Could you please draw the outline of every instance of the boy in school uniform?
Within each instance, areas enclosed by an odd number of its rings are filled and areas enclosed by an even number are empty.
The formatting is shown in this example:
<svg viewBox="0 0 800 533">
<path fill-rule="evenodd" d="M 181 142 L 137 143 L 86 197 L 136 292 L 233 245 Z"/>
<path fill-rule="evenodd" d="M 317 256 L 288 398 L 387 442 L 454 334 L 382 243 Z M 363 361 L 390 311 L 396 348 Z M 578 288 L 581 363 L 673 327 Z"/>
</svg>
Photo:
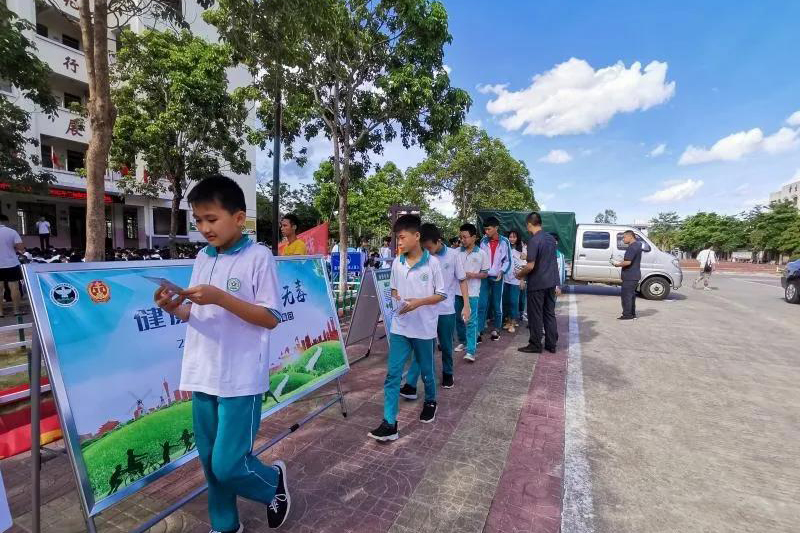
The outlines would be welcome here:
<svg viewBox="0 0 800 533">
<path fill-rule="evenodd" d="M 465 361 L 474 362 L 477 347 L 478 327 L 478 314 L 475 310 L 479 307 L 479 300 L 482 288 L 482 281 L 487 278 L 490 266 L 489 256 L 476 244 L 477 238 L 477 229 L 474 224 L 467 223 L 460 226 L 460 235 L 462 246 L 459 251 L 458 259 L 465 274 L 468 288 L 468 298 L 461 296 L 455 297 L 457 333 L 460 345 L 454 351 L 459 352 L 466 350 Z M 462 315 L 462 310 L 468 307 L 473 311 L 466 320 Z"/>
<path fill-rule="evenodd" d="M 197 449 L 208 484 L 208 503 L 212 533 L 242 533 L 244 529 L 238 514 L 236 498 L 240 496 L 266 504 L 268 526 L 276 528 L 285 523 L 290 507 L 286 466 L 281 460 L 266 466 L 253 455 L 253 443 L 260 424 L 262 397 L 269 387 L 269 332 L 279 324 L 277 283 L 275 261 L 269 249 L 253 243 L 240 229 L 244 227 L 246 206 L 243 191 L 236 182 L 221 174 L 201 180 L 190 192 L 188 197 L 198 229 L 210 243 L 198 253 L 193 268 L 189 288 L 177 294 L 164 287 L 158 288 L 154 297 L 158 306 L 187 323 L 180 389 L 193 392 L 193 422 Z"/>
<path fill-rule="evenodd" d="M 500 221 L 495 217 L 488 217 L 485 223 L 485 237 L 481 240 L 480 247 L 489 257 L 490 265 L 488 275 L 482 282 L 480 298 L 478 323 L 479 333 L 487 326 L 486 322 L 491 310 L 492 316 L 492 322 L 491 341 L 499 340 L 499 331 L 503 326 L 503 295 L 504 277 L 511 269 L 512 250 L 509 240 L 499 233 Z"/>
<path fill-rule="evenodd" d="M 380 426 L 369 433 L 370 437 L 380 441 L 392 441 L 398 439 L 397 417 L 400 386 L 405 363 L 410 356 L 415 361 L 421 373 L 425 390 L 425 401 L 419 418 L 422 423 L 434 422 L 436 410 L 436 386 L 433 355 L 438 322 L 438 304 L 447 298 L 439 260 L 420 246 L 420 217 L 408 214 L 398 218 L 393 228 L 402 254 L 393 261 L 390 282 L 393 297 L 398 305 L 398 310 L 391 322 L 387 373 L 384 385 L 384 418 Z"/>
<path fill-rule="evenodd" d="M 458 259 L 458 252 L 449 248 L 443 240 L 440 231 L 434 224 L 426 223 L 420 227 L 421 241 L 423 248 L 439 261 L 447 298 L 436 306 L 438 312 L 437 335 L 442 354 L 442 388 L 450 388 L 454 387 L 453 368 L 453 339 L 456 325 L 455 298 L 458 294 L 468 299 L 468 288 L 462 263 Z M 417 385 L 420 373 L 419 366 L 413 359 L 406 377 L 406 384 L 400 389 L 400 396 L 409 400 L 415 400 L 417 396 Z M 461 311 L 462 319 L 469 320 L 471 310 L 468 301 Z"/>
</svg>

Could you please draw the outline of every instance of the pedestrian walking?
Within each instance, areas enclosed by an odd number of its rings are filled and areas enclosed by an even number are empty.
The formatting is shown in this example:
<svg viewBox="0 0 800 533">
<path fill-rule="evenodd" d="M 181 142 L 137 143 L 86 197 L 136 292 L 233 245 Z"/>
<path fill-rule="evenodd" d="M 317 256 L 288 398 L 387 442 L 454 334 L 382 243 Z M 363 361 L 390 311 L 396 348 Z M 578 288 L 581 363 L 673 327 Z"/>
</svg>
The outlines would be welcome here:
<svg viewBox="0 0 800 533">
<path fill-rule="evenodd" d="M 521 268 L 517 275 L 519 279 L 527 278 L 527 308 L 530 334 L 528 345 L 518 349 L 522 353 L 542 353 L 542 333 L 544 329 L 544 349 L 555 354 L 558 337 L 557 326 L 555 317 L 556 289 L 559 282 L 556 257 L 556 243 L 552 236 L 542 230 L 541 215 L 537 212 L 531 212 L 527 218 L 527 228 L 532 236 L 528 241 L 527 254 L 527 264 Z"/>
<path fill-rule="evenodd" d="M 504 276 L 503 301 L 503 314 L 505 321 L 503 328 L 510 333 L 514 333 L 519 324 L 520 311 L 519 300 L 520 288 L 521 280 L 516 278 L 516 273 L 526 262 L 522 254 L 522 240 L 519 234 L 516 230 L 511 230 L 508 234 L 508 238 L 512 249 L 511 256 L 511 268 Z"/>
<path fill-rule="evenodd" d="M 511 269 L 511 247 L 508 239 L 499 233 L 500 221 L 495 217 L 488 217 L 485 223 L 485 237 L 481 240 L 480 247 L 489 257 L 490 265 L 488 276 L 482 282 L 479 305 L 479 313 L 478 322 L 479 336 L 487 325 L 487 318 L 491 317 L 492 324 L 491 341 L 499 340 L 499 331 L 503 324 L 502 297 L 504 283 L 503 278 Z"/>
<path fill-rule="evenodd" d="M 717 263 L 717 258 L 714 250 L 712 246 L 708 245 L 705 249 L 699 252 L 697 258 L 700 264 L 700 275 L 693 282 L 693 288 L 697 289 L 698 284 L 702 281 L 703 282 L 705 291 L 710 291 L 711 289 L 709 285 L 712 273 L 714 270 Z"/>
<path fill-rule="evenodd" d="M 467 362 L 475 362 L 477 347 L 478 312 L 479 300 L 482 282 L 488 275 L 488 271 L 490 267 L 488 255 L 477 246 L 477 228 L 472 223 L 465 223 L 460 228 L 460 238 L 462 246 L 458 251 L 462 270 L 464 271 L 468 289 L 468 298 L 456 295 L 455 301 L 456 311 L 456 331 L 459 343 L 454 351 L 459 352 L 467 351 L 464 358 Z M 465 318 L 467 307 L 472 312 Z"/>
<path fill-rule="evenodd" d="M 627 246 L 623 260 L 614 263 L 614 266 L 621 268 L 622 292 L 621 296 L 623 313 L 618 319 L 621 320 L 634 320 L 636 317 L 636 293 L 641 277 L 641 272 L 640 267 L 642 252 L 642 243 L 636 239 L 635 233 L 631 230 L 626 230 L 623 235 L 623 242 Z"/>
</svg>

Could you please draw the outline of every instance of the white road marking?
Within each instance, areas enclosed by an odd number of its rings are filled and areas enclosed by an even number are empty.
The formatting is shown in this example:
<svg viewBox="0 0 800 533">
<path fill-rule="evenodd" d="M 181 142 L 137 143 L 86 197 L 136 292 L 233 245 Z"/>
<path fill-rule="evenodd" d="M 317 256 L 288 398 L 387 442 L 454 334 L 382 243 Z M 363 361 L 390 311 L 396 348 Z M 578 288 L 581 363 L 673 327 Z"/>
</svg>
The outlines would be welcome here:
<svg viewBox="0 0 800 533">
<path fill-rule="evenodd" d="M 576 298 L 574 293 L 569 293 L 569 346 L 566 390 L 564 492 L 561 531 L 565 533 L 594 533 L 594 522 L 593 497 L 591 470 L 587 457 L 587 431 L 583 382 L 581 351 Z"/>
</svg>

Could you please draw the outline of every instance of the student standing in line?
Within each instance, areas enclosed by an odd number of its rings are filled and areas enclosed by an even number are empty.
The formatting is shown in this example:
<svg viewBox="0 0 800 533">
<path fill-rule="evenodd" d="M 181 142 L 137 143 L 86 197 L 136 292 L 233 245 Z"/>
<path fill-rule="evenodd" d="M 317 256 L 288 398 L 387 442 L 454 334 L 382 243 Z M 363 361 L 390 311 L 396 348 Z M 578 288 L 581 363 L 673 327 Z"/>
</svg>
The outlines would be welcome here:
<svg viewBox="0 0 800 533">
<path fill-rule="evenodd" d="M 40 242 L 40 246 L 43 251 L 48 250 L 50 246 L 50 240 L 51 229 L 50 222 L 46 220 L 45 216 L 40 216 L 40 217 L 36 224 L 37 230 L 39 236 Z"/>
<path fill-rule="evenodd" d="M 419 216 L 407 214 L 398 218 L 393 228 L 402 254 L 395 259 L 392 265 L 390 284 L 393 298 L 398 309 L 391 322 L 386 378 L 384 384 L 384 416 L 381 425 L 367 435 L 379 441 L 392 441 L 398 439 L 397 415 L 401 380 L 406 361 L 411 357 L 420 369 L 425 390 L 425 401 L 419 418 L 422 423 L 434 422 L 437 404 L 433 354 L 439 315 L 437 305 L 447 297 L 439 260 L 420 246 L 420 233 L 421 221 Z"/>
<path fill-rule="evenodd" d="M 380 258 L 382 259 L 381 268 L 391 268 L 392 259 L 393 255 L 391 247 L 391 237 L 386 236 L 383 240 L 383 244 L 379 251 Z"/>
<path fill-rule="evenodd" d="M 539 212 L 531 212 L 527 218 L 527 229 L 532 236 L 528 242 L 527 257 L 527 263 L 517 274 L 517 278 L 527 277 L 528 312 L 530 337 L 528 345 L 518 350 L 525 353 L 542 353 L 542 330 L 545 338 L 544 348 L 551 353 L 555 353 L 558 336 L 555 312 L 556 297 L 555 290 L 559 282 L 556 261 L 556 244 L 552 236 L 542 230 L 542 222 Z"/>
<path fill-rule="evenodd" d="M 636 239 L 635 233 L 631 230 L 626 230 L 623 235 L 623 241 L 627 246 L 623 260 L 615 263 L 614 266 L 621 268 L 622 291 L 621 295 L 623 314 L 617 319 L 622 320 L 636 320 L 636 315 L 635 303 L 636 295 L 636 290 L 639 284 L 641 277 L 641 272 L 640 267 L 642 252 L 642 243 Z"/>
<path fill-rule="evenodd" d="M 307 254 L 306 243 L 297 237 L 297 232 L 299 225 L 299 218 L 295 215 L 291 213 L 284 216 L 281 221 L 280 226 L 281 233 L 287 239 L 287 244 L 282 250 L 281 256 L 302 256 Z"/>
<path fill-rule="evenodd" d="M 454 387 L 453 366 L 453 341 L 456 325 L 456 317 L 455 298 L 460 295 L 465 303 L 461 312 L 462 320 L 468 320 L 471 312 L 469 301 L 467 281 L 462 262 L 458 260 L 458 252 L 447 247 L 442 238 L 440 231 L 434 224 L 427 223 L 422 225 L 420 229 L 422 247 L 438 259 L 441 269 L 447 298 L 437 305 L 438 317 L 437 336 L 442 355 L 442 385 L 445 389 Z M 420 374 L 419 365 L 413 359 L 406 377 L 406 384 L 400 389 L 400 396 L 409 400 L 417 399 L 417 384 Z"/>
<path fill-rule="evenodd" d="M 490 265 L 488 255 L 476 245 L 477 237 L 477 229 L 473 224 L 467 223 L 460 226 L 460 237 L 462 244 L 458 256 L 467 281 L 468 289 L 468 298 L 466 299 L 462 296 L 456 296 L 456 327 L 459 345 L 454 351 L 458 352 L 467 351 L 464 359 L 470 362 L 474 362 L 477 348 L 478 328 L 478 315 L 477 311 L 482 283 L 487 276 Z M 463 310 L 467 307 L 471 308 L 471 312 L 468 319 L 463 317 Z"/>
<path fill-rule="evenodd" d="M 519 297 L 521 280 L 516 278 L 516 272 L 524 266 L 525 262 L 522 256 L 522 242 L 518 232 L 512 229 L 507 236 L 512 249 L 511 254 L 511 268 L 504 276 L 503 301 L 503 316 L 507 318 L 504 327 L 509 333 L 515 333 L 520 314 Z"/>
<path fill-rule="evenodd" d="M 198 253 L 193 268 L 189 288 L 177 294 L 162 286 L 154 295 L 157 306 L 188 323 L 181 372 L 180 390 L 193 392 L 192 411 L 197 450 L 208 484 L 208 503 L 211 526 L 217 533 L 242 533 L 244 529 L 237 510 L 237 495 L 265 504 L 268 525 L 276 529 L 286 521 L 290 508 L 286 466 L 281 460 L 266 466 L 253 455 L 253 443 L 260 424 L 262 397 L 269 387 L 269 357 L 270 331 L 279 325 L 279 301 L 275 261 L 268 247 L 253 244 L 241 231 L 247 214 L 244 192 L 234 180 L 217 174 L 200 181 L 187 196 L 198 229 L 210 243 Z"/>
<path fill-rule="evenodd" d="M 492 323 L 491 340 L 495 341 L 499 339 L 498 331 L 503 326 L 502 295 L 504 282 L 503 278 L 511 269 L 511 247 L 508 239 L 499 233 L 500 221 L 495 217 L 488 217 L 485 223 L 485 237 L 481 240 L 480 247 L 490 258 L 490 266 L 487 277 L 482 282 L 479 309 L 479 316 L 478 321 L 479 335 L 487 325 L 486 322 L 490 312 L 492 316 Z"/>
</svg>

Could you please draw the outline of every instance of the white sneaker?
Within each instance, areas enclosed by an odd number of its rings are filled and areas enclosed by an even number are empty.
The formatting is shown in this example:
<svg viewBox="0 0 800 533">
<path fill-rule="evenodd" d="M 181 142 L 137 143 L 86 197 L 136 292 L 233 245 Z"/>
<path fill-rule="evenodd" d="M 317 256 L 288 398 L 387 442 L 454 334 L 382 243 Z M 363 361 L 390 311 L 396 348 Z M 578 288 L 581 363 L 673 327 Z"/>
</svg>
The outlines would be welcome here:
<svg viewBox="0 0 800 533">
<path fill-rule="evenodd" d="M 465 345 L 463 344 L 459 344 L 459 345 L 455 347 L 454 351 L 457 352 L 463 352 L 465 349 Z"/>
<path fill-rule="evenodd" d="M 709 287 L 704 287 L 704 291 L 710 291 L 713 290 Z"/>
<path fill-rule="evenodd" d="M 464 357 L 465 360 L 469 362 L 475 362 L 475 355 L 473 354 L 467 353 Z"/>
</svg>

